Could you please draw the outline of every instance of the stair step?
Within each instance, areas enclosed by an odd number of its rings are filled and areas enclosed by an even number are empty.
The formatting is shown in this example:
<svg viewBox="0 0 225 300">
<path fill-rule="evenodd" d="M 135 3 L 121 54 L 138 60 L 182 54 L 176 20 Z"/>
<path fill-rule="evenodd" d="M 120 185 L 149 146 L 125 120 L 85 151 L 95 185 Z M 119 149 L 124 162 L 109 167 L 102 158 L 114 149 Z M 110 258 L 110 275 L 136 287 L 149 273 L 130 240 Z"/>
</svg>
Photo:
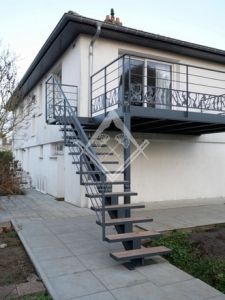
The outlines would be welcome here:
<svg viewBox="0 0 225 300">
<path fill-rule="evenodd" d="M 68 140 L 78 140 L 79 138 L 80 137 L 72 136 L 66 136 L 65 139 Z"/>
<path fill-rule="evenodd" d="M 110 256 L 116 260 L 119 261 L 124 260 L 122 261 L 129 260 L 139 258 L 149 257 L 157 255 L 168 255 L 171 251 L 170 249 L 164 246 L 158 246 L 156 247 L 146 248 L 144 247 L 139 249 L 123 251 L 110 253 Z"/>
<path fill-rule="evenodd" d="M 102 164 L 119 164 L 119 162 L 117 161 L 101 161 Z"/>
<path fill-rule="evenodd" d="M 86 128 L 84 127 L 85 132 L 94 132 L 98 129 L 96 128 Z"/>
<path fill-rule="evenodd" d="M 76 174 L 96 174 L 103 173 L 103 171 L 82 171 L 84 172 L 77 171 Z M 125 172 L 123 171 L 104 171 L 105 174 L 122 174 Z"/>
<path fill-rule="evenodd" d="M 114 182 L 110 181 L 103 182 L 101 181 L 102 182 L 98 181 L 96 182 L 82 182 L 82 185 L 93 185 L 100 186 L 104 184 L 108 186 L 112 185 L 116 185 L 125 184 L 129 183 L 129 181 L 112 181 Z"/>
<path fill-rule="evenodd" d="M 67 143 L 66 141 L 65 146 L 71 147 L 69 146 L 76 147 L 79 145 L 76 143 Z"/>
<path fill-rule="evenodd" d="M 85 194 L 86 197 L 91 198 L 99 198 L 106 197 L 119 196 L 117 197 L 122 196 L 135 196 L 139 195 L 135 192 L 110 192 L 112 193 L 107 193 L 101 194 L 103 193 L 89 194 Z"/>
<path fill-rule="evenodd" d="M 92 147 L 107 147 L 107 144 L 91 144 Z"/>
<path fill-rule="evenodd" d="M 114 155 L 114 153 L 112 152 L 97 152 L 96 155 Z"/>
<path fill-rule="evenodd" d="M 120 162 L 116 161 L 101 161 L 101 163 L 105 165 L 109 164 L 110 165 L 117 164 Z M 81 161 L 73 161 L 72 164 L 77 165 L 78 164 L 79 166 L 80 162 Z M 80 163 L 82 164 L 87 164 L 87 163 L 83 161 L 83 162 Z M 94 162 L 90 161 L 90 163 L 95 164 Z"/>
<path fill-rule="evenodd" d="M 145 205 L 143 204 L 120 204 L 116 205 L 109 205 L 105 206 L 105 209 L 106 211 L 115 210 L 132 209 L 145 208 Z M 102 209 L 102 207 L 101 206 L 97 207 L 92 206 L 91 209 L 95 211 L 101 211 Z"/>
<path fill-rule="evenodd" d="M 104 164 L 117 164 L 120 162 L 114 161 L 104 161 L 100 163 Z M 80 162 L 72 162 L 72 164 L 80 164 Z M 82 164 L 86 164 L 86 162 L 81 162 Z M 93 164 L 95 163 L 93 162 L 89 162 Z"/>
<path fill-rule="evenodd" d="M 105 237 L 106 241 L 111 242 L 118 242 L 130 240 L 140 239 L 144 239 L 157 237 L 161 235 L 161 233 L 154 231 L 144 231 L 140 232 L 135 232 L 119 234 L 114 234 L 108 235 Z"/>
<path fill-rule="evenodd" d="M 58 130 L 64 132 L 64 131 L 69 132 L 73 132 L 77 133 L 77 131 L 75 129 L 71 128 L 65 128 L 67 129 L 62 128 Z"/>
<path fill-rule="evenodd" d="M 153 220 L 152 218 L 146 217 L 130 217 L 126 218 L 118 218 L 112 219 L 105 221 L 105 226 L 120 225 L 128 223 L 137 223 L 152 222 Z M 100 223 L 97 219 L 96 223 L 101 226 L 103 225 L 101 221 Z"/>
<path fill-rule="evenodd" d="M 70 152 L 67 154 L 72 155 L 80 155 L 82 153 L 80 152 Z"/>
</svg>

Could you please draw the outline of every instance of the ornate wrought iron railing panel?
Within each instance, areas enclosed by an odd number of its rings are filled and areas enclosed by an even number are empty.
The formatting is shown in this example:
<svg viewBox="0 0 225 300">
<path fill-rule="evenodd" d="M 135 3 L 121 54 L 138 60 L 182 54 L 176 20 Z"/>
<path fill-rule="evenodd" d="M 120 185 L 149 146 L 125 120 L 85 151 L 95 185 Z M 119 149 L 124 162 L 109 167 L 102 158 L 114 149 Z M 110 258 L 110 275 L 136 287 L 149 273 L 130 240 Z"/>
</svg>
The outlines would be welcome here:
<svg viewBox="0 0 225 300">
<path fill-rule="evenodd" d="M 69 104 L 74 114 L 76 115 L 78 111 L 78 87 L 74 85 L 62 84 L 55 81 L 53 76 L 52 78 L 52 76 L 47 80 L 46 85 L 46 121 L 54 121 L 56 116 L 60 116 L 63 117 L 68 115 L 68 111 L 64 111 L 65 106 L 64 103 L 64 99 L 66 96 L 67 101 Z"/>
<path fill-rule="evenodd" d="M 192 112 L 220 114 L 225 112 L 225 72 L 218 70 L 203 68 L 197 66 L 157 61 L 131 55 L 123 55 L 106 66 L 94 74 L 91 78 L 91 115 L 93 116 L 104 113 L 112 109 L 121 106 L 128 106 L 130 105 L 172 110 L 182 110 L 187 112 L 192 111 Z"/>
</svg>

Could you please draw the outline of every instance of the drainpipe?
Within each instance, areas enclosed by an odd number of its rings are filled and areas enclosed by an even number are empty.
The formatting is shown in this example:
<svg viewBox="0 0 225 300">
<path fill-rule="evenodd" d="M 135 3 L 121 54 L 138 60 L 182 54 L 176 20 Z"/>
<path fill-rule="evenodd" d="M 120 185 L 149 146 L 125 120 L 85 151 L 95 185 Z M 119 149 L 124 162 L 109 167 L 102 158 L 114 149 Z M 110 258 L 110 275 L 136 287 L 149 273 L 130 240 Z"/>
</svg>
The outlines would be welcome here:
<svg viewBox="0 0 225 300">
<path fill-rule="evenodd" d="M 89 116 L 91 116 L 91 108 L 90 110 L 91 102 L 91 76 L 93 73 L 93 69 L 94 53 L 93 48 L 94 50 L 94 45 L 96 41 L 99 37 L 100 36 L 102 23 L 100 22 L 96 22 L 96 27 L 97 27 L 95 35 L 93 36 L 91 41 L 89 45 L 89 53 L 88 57 L 89 67 L 89 85 L 88 83 L 89 90 L 89 94 L 88 92 L 89 98 Z"/>
</svg>

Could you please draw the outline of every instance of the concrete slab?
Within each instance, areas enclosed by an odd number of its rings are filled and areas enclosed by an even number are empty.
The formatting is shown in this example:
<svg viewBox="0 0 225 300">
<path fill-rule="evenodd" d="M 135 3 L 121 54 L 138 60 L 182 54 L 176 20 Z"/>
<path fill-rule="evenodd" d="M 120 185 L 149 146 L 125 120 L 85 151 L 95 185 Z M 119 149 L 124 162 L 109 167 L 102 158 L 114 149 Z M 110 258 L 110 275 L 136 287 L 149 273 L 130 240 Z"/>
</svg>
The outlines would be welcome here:
<svg viewBox="0 0 225 300">
<path fill-rule="evenodd" d="M 167 262 L 163 262 L 165 263 L 155 263 L 150 265 L 137 268 L 137 269 L 140 273 L 144 275 L 152 282 L 157 286 L 162 287 L 160 286 L 169 285 L 175 283 L 192 279 L 193 277 L 179 269 L 172 265 Z"/>
<path fill-rule="evenodd" d="M 160 288 L 156 287 L 153 283 L 149 282 L 146 283 L 140 284 L 113 290 L 111 291 L 115 298 L 119 300 L 125 299 L 134 300 L 176 300 L 168 297 Z M 182 298 L 178 299 L 181 300 L 185 300 Z"/>
<path fill-rule="evenodd" d="M 58 259 L 58 260 L 64 257 L 70 257 L 72 254 L 64 245 L 60 245 L 62 246 L 56 248 L 54 247 L 50 247 L 38 248 L 32 249 L 32 252 L 39 262 L 44 261 L 50 259 Z"/>
<path fill-rule="evenodd" d="M 29 282 L 21 283 L 17 285 L 16 286 L 18 294 L 19 297 L 26 296 L 26 295 L 30 295 L 42 292 L 46 291 L 45 290 L 45 288 L 42 282 L 36 281 L 34 282 Z"/>
<path fill-rule="evenodd" d="M 40 263 L 44 271 L 49 278 L 54 277 L 56 277 L 62 275 L 71 274 L 84 271 L 88 269 L 75 257 L 73 256 L 69 256 L 67 257 L 57 258 L 45 260 Z"/>
<path fill-rule="evenodd" d="M 8 285 L 4 286 L 1 286 L 0 289 L 0 299 L 7 299 L 14 298 L 18 297 L 18 291 L 17 293 L 16 285 Z"/>
<path fill-rule="evenodd" d="M 50 282 L 53 288 L 58 291 L 58 299 L 65 300 L 81 296 L 87 295 L 94 294 L 98 292 L 105 291 L 106 289 L 96 277 L 89 271 L 84 271 L 86 272 L 79 272 L 75 274 L 64 275 L 58 277 L 50 278 Z M 60 289 L 58 288 L 60 285 Z"/>
<path fill-rule="evenodd" d="M 76 207 L 66 203 L 55 201 L 51 196 L 42 194 L 32 190 L 25 196 L 13 197 L 9 199 L 1 196 L 0 203 L 0 223 L 12 219 L 21 240 L 49 292 L 54 300 L 80 299 L 87 300 L 110 300 L 114 299 L 123 300 L 141 299 L 156 300 L 225 300 L 225 296 L 199 280 L 194 279 L 189 275 L 171 265 L 160 256 L 150 260 L 148 266 L 138 268 L 134 271 L 130 271 L 110 258 L 109 253 L 114 250 L 122 248 L 121 244 L 111 244 L 101 241 L 101 228 L 95 224 L 96 219 L 94 213 L 88 209 Z M 197 205 L 182 207 L 164 208 L 162 204 L 152 210 L 148 210 L 134 213 L 153 217 L 156 221 L 147 225 L 153 228 L 164 230 L 178 228 L 185 226 L 190 227 L 216 221 L 225 223 L 225 206 L 219 200 L 217 204 Z"/>
<path fill-rule="evenodd" d="M 128 271 L 125 267 L 121 265 L 117 265 L 112 267 L 104 268 L 92 271 L 95 276 L 110 290 L 122 287 L 137 285 L 137 284 L 145 282 L 149 280 L 146 277 L 136 270 Z"/>
<path fill-rule="evenodd" d="M 221 295 L 211 298 L 207 298 L 207 300 L 225 300 L 225 295 Z"/>
<path fill-rule="evenodd" d="M 79 260 L 90 270 L 94 270 L 109 267 L 117 265 L 119 265 L 119 263 L 112 259 L 109 255 L 109 251 L 107 250 L 105 251 L 101 251 L 97 253 L 96 252 L 94 256 L 93 253 L 79 255 Z"/>
<path fill-rule="evenodd" d="M 90 295 L 71 299 L 72 300 L 115 300 L 116 298 L 109 292 L 103 292 L 99 293 L 93 294 Z"/>
<path fill-rule="evenodd" d="M 193 279 L 189 280 L 170 285 L 166 286 L 165 286 L 161 288 L 165 293 L 169 297 L 174 300 L 200 300 L 207 299 L 211 297 L 221 296 L 221 293 L 215 289 L 209 286 L 203 282 L 197 279 Z"/>
</svg>

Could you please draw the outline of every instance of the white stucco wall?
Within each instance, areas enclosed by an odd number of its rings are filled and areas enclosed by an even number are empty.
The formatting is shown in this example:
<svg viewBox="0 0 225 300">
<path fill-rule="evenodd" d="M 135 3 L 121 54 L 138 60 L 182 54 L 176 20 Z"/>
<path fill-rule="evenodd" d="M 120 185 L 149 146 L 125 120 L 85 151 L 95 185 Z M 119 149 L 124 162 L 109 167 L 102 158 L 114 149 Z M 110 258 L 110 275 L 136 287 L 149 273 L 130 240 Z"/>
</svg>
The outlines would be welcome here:
<svg viewBox="0 0 225 300">
<path fill-rule="evenodd" d="M 208 198 L 225 197 L 225 186 L 224 182 L 225 174 L 225 162 L 224 158 L 225 152 L 224 134 L 216 134 L 200 137 L 193 137 L 162 135 L 159 134 L 155 135 L 148 135 L 144 136 L 151 142 L 145 152 L 149 160 L 139 156 L 132 164 L 132 190 L 138 191 L 138 197 L 134 197 L 132 201 L 141 201 L 150 202 L 168 200 L 178 200 L 187 199 Z M 144 139 L 137 136 L 137 141 L 140 143 Z"/>
<path fill-rule="evenodd" d="M 149 161 L 140 156 L 132 164 L 132 189 L 138 192 L 138 197 L 134 197 L 133 201 L 150 202 L 154 201 L 220 197 L 225 197 L 225 187 L 224 183 L 225 173 L 224 163 L 225 145 L 225 133 L 194 137 L 190 137 L 174 135 L 148 134 L 150 135 L 135 134 L 138 143 L 147 137 L 150 141 L 150 145 L 146 150 Z M 67 155 L 68 149 L 65 149 L 64 156 L 52 157 L 51 152 L 52 143 L 62 141 L 62 136 L 59 132 L 59 127 L 47 125 L 45 121 L 45 82 L 51 73 L 58 68 L 62 67 L 62 83 L 76 85 L 78 86 L 79 104 L 78 111 L 80 116 L 88 116 L 89 108 L 89 80 L 88 76 L 89 68 L 89 61 L 88 56 L 91 37 L 82 35 L 73 43 L 50 71 L 38 84 L 32 92 L 36 94 L 38 105 L 33 118 L 33 113 L 27 125 L 24 121 L 22 127 L 15 136 L 14 147 L 16 157 L 23 162 L 24 169 L 30 172 L 33 179 L 34 186 L 56 197 L 65 197 L 66 201 L 79 206 L 87 206 L 89 202 L 85 199 L 83 189 L 80 185 L 79 176 L 75 174 L 75 166 L 71 164 L 71 157 Z M 211 68 L 216 68 L 225 71 L 225 67 L 218 64 L 203 61 L 152 49 L 112 41 L 99 38 L 94 45 L 93 64 L 93 71 L 95 72 L 117 57 L 121 51 L 126 52 L 132 51 L 146 54 L 150 57 L 169 60 Z M 43 158 L 40 158 L 40 146 L 43 146 Z"/>
</svg>

